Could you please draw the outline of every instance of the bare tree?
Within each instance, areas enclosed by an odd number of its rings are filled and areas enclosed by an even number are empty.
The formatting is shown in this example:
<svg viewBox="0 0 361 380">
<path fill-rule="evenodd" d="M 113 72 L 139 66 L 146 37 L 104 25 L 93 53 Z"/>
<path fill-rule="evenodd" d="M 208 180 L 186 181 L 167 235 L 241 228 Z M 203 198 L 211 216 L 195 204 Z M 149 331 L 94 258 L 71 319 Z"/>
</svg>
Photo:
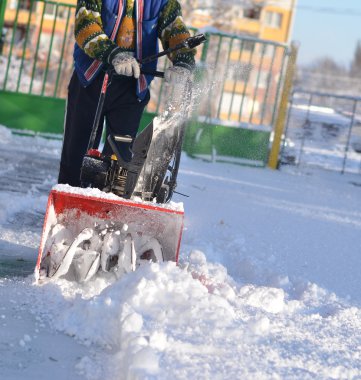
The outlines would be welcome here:
<svg viewBox="0 0 361 380">
<path fill-rule="evenodd" d="M 361 41 L 360 39 L 357 43 L 355 50 L 353 59 L 351 63 L 350 70 L 350 76 L 353 77 L 361 78 Z"/>
<path fill-rule="evenodd" d="M 337 62 L 332 58 L 328 57 L 324 57 L 314 61 L 310 64 L 305 66 L 299 67 L 297 71 L 296 81 L 295 85 L 301 87 L 306 90 L 315 91 L 319 91 L 353 95 L 359 93 L 361 86 L 361 81 L 356 78 L 350 78 L 348 68 Z"/>
</svg>

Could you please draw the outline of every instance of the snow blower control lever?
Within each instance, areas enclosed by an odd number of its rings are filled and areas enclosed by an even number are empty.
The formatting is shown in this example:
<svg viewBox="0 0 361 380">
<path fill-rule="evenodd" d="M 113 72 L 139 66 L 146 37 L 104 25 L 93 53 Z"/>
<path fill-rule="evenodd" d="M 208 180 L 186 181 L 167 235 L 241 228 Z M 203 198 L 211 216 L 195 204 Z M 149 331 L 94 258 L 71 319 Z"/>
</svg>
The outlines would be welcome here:
<svg viewBox="0 0 361 380">
<path fill-rule="evenodd" d="M 138 180 L 141 171 L 147 156 L 153 133 L 153 127 L 149 124 L 134 140 L 130 135 L 121 136 L 108 133 L 107 140 L 113 152 L 111 157 L 103 155 L 98 149 L 96 142 L 102 111 L 108 86 L 110 85 L 112 76 L 115 75 L 113 66 L 106 71 L 97 107 L 87 151 L 83 159 L 80 177 L 82 187 L 94 187 L 106 192 L 111 192 L 128 200 L 132 195 Z M 191 49 L 206 41 L 206 38 L 202 33 L 193 37 L 190 37 L 172 48 L 167 49 L 159 53 L 144 59 L 140 62 L 141 69 L 141 73 L 160 77 L 164 77 L 164 73 L 157 71 L 150 72 L 142 70 L 142 65 L 157 60 L 158 58 L 180 49 Z M 128 154 L 123 154 L 126 149 Z M 125 157 L 131 157 L 130 160 Z"/>
<path fill-rule="evenodd" d="M 182 42 L 171 48 L 169 48 L 157 54 L 148 57 L 144 59 L 140 62 L 142 66 L 143 65 L 151 62 L 155 60 L 172 52 L 177 51 L 183 49 L 192 49 L 198 46 L 206 41 L 206 38 L 204 34 L 200 34 L 195 36 L 187 38 Z M 152 75 L 157 77 L 164 78 L 164 73 L 159 71 L 147 71 L 141 68 L 141 73 L 146 74 Z"/>
</svg>

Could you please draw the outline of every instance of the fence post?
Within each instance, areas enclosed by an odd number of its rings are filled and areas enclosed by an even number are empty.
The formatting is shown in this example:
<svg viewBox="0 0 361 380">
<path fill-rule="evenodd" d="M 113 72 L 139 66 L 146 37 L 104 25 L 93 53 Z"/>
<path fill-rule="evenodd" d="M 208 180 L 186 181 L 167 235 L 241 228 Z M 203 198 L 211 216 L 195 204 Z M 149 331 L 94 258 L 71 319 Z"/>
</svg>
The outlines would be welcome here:
<svg viewBox="0 0 361 380">
<path fill-rule="evenodd" d="M 206 39 L 206 40 L 203 45 L 202 48 L 201 58 L 200 59 L 203 64 L 206 60 L 209 46 L 209 33 L 205 33 Z"/>
<path fill-rule="evenodd" d="M 3 46 L 4 46 L 4 42 L 3 38 L 4 38 L 3 32 L 4 24 L 5 11 L 7 2 L 6 0 L 1 0 L 0 3 L 0 55 L 2 54 Z"/>
<path fill-rule="evenodd" d="M 291 91 L 292 87 L 292 83 L 295 70 L 295 66 L 297 58 L 298 46 L 292 43 L 286 70 L 285 78 L 277 116 L 274 130 L 274 134 L 273 141 L 270 153 L 268 162 L 268 166 L 272 169 L 277 169 L 278 165 L 280 148 L 282 137 L 284 131 L 287 111 L 289 95 Z"/>
</svg>

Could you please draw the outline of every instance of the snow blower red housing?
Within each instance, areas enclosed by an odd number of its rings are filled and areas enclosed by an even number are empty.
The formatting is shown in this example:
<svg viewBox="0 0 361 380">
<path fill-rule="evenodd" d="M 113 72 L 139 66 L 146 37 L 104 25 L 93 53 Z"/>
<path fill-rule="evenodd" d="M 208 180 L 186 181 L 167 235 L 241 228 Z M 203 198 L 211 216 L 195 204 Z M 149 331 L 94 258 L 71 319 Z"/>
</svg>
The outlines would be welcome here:
<svg viewBox="0 0 361 380">
<path fill-rule="evenodd" d="M 156 239 L 162 247 L 163 261 L 178 261 L 179 251 L 183 227 L 184 212 L 180 204 L 166 205 L 159 205 L 146 202 L 139 202 L 123 199 L 112 194 L 106 194 L 96 189 L 84 189 L 71 187 L 67 185 L 58 185 L 50 192 L 36 267 L 37 279 L 40 271 L 42 261 L 50 252 L 51 247 L 48 243 L 53 227 L 60 224 L 70 231 L 72 236 L 76 236 L 87 227 L 94 228 L 94 224 L 103 227 L 110 225 L 128 225 L 127 233 L 131 234 L 134 238 L 147 236 Z"/>
</svg>

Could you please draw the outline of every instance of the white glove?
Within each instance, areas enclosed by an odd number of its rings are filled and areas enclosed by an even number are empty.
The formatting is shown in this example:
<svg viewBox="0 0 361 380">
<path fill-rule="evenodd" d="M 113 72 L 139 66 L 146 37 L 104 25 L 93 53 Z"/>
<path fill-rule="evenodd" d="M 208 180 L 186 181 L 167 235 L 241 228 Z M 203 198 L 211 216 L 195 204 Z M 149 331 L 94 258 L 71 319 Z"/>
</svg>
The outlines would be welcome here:
<svg viewBox="0 0 361 380">
<path fill-rule="evenodd" d="M 176 86 L 181 85 L 185 85 L 185 83 L 189 80 L 191 76 L 191 72 L 189 69 L 179 66 L 173 66 L 165 70 L 164 74 L 164 78 L 166 82 L 170 85 L 174 85 Z"/>
<path fill-rule="evenodd" d="M 115 71 L 118 75 L 133 76 L 137 79 L 140 75 L 140 66 L 136 59 L 130 54 L 125 52 L 120 52 L 115 55 L 111 62 L 115 70 Z"/>
</svg>

